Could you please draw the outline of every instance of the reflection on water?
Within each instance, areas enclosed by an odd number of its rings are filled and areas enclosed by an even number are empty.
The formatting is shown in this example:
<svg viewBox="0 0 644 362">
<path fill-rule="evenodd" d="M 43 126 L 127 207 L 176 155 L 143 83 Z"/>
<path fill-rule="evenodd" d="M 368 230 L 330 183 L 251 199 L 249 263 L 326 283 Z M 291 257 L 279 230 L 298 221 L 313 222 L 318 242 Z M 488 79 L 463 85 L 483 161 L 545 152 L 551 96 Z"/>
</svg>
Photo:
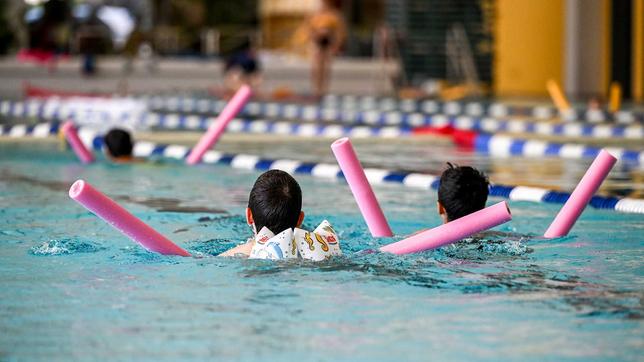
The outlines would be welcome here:
<svg viewBox="0 0 644 362">
<path fill-rule="evenodd" d="M 159 197 L 136 197 L 125 195 L 111 195 L 110 197 L 115 200 L 138 204 L 154 209 L 160 212 L 196 213 L 224 214 L 228 212 L 225 210 L 203 206 L 186 206 L 182 205 L 183 201 L 175 198 Z M 21 182 L 36 186 L 43 187 L 53 191 L 68 191 L 71 185 L 67 183 L 52 181 L 44 181 L 22 175 L 12 173 L 6 169 L 0 170 L 0 175 L 5 181 Z"/>
</svg>

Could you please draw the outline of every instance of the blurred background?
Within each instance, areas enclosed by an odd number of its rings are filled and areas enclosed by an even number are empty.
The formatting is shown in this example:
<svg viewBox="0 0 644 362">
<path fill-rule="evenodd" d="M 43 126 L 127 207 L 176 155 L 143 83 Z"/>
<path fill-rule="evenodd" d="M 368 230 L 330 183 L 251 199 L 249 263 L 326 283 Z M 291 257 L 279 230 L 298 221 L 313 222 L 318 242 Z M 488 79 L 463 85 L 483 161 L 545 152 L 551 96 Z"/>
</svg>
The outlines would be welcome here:
<svg viewBox="0 0 644 362">
<path fill-rule="evenodd" d="M 475 96 L 542 98 L 547 96 L 545 82 L 552 78 L 572 100 L 602 102 L 606 100 L 611 83 L 618 82 L 624 101 L 642 102 L 644 92 L 644 0 L 551 0 L 529 1 L 495 0 L 334 0 L 225 0 L 2 0 L 0 4 L 0 75 L 3 80 L 0 90 L 5 96 L 18 96 L 25 81 L 47 81 L 50 86 L 89 91 L 147 91 L 174 88 L 200 88 L 221 85 L 230 64 L 242 64 L 245 71 L 261 72 L 261 89 L 272 94 L 354 93 L 406 97 L 441 96 L 448 99 Z M 316 57 L 306 25 L 324 4 L 335 10 L 344 23 L 342 37 L 331 68 L 329 89 L 310 84 L 311 58 Z"/>
</svg>

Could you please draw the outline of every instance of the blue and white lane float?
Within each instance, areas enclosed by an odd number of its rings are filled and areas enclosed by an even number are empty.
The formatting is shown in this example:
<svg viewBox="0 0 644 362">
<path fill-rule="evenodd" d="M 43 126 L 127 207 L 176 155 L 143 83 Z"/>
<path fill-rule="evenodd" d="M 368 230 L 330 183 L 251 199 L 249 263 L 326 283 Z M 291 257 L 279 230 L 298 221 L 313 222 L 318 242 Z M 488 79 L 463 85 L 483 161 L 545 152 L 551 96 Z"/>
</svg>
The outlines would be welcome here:
<svg viewBox="0 0 644 362">
<path fill-rule="evenodd" d="M 278 169 L 294 174 L 305 174 L 324 179 L 334 179 L 343 178 L 340 168 L 337 164 L 317 163 L 311 163 L 285 159 L 267 159 L 256 155 L 240 154 L 229 154 L 216 151 L 209 151 L 204 154 L 202 164 L 221 164 L 240 169 L 265 171 L 271 169 Z M 438 189 L 440 176 L 421 173 L 394 171 L 376 168 L 365 168 L 364 171 L 370 184 L 400 184 L 407 187 L 425 189 Z M 564 204 L 569 197 L 570 193 L 534 187 L 495 184 L 490 186 L 490 196 L 505 198 L 512 200 Z M 133 152 L 136 157 L 161 157 L 180 160 L 184 160 L 190 149 L 182 145 L 171 145 L 140 141 L 135 144 Z M 592 208 L 613 210 L 626 213 L 635 213 L 644 214 L 644 199 L 593 196 L 589 203 Z M 14 138 L 25 137 L 45 138 L 58 132 L 58 124 L 52 123 L 33 126 L 19 125 L 11 129 L 3 135 Z M 102 138 L 97 131 L 85 127 L 79 129 L 78 134 L 83 142 L 97 150 L 101 150 L 103 145 Z"/>
<path fill-rule="evenodd" d="M 499 120 L 492 118 L 479 118 L 463 116 L 457 117 L 450 117 L 443 115 L 408 114 L 399 112 L 379 112 L 375 111 L 359 112 L 343 112 L 336 110 L 320 110 L 313 106 L 270 104 L 265 104 L 250 102 L 243 112 L 248 115 L 292 119 L 302 119 L 306 121 L 340 121 L 346 123 L 384 126 L 391 127 L 397 126 L 408 127 L 451 125 L 459 129 L 489 132 L 529 133 L 553 136 L 604 138 L 616 138 L 639 139 L 644 138 L 644 126 L 634 125 L 626 127 L 606 125 L 596 125 L 573 123 L 558 124 L 543 122 L 533 122 L 517 119 Z M 197 124 L 196 115 L 168 114 L 163 116 L 141 112 L 124 112 L 120 113 L 108 112 L 82 112 L 63 103 L 44 104 L 40 101 L 18 102 L 2 101 L 0 105 L 0 114 L 21 117 L 39 117 L 48 120 L 86 117 L 100 118 L 104 121 L 117 120 L 133 122 L 147 118 L 154 121 L 155 117 L 167 118 L 169 127 L 184 120 L 189 124 Z M 225 103 L 221 102 L 213 112 L 218 112 Z"/>
<path fill-rule="evenodd" d="M 478 152 L 496 157 L 508 157 L 512 156 L 533 157 L 541 158 L 546 157 L 555 157 L 569 159 L 577 159 L 594 158 L 600 154 L 602 148 L 580 144 L 570 143 L 556 143 L 537 140 L 529 140 L 502 135 L 493 135 L 481 133 L 475 137 L 474 145 L 474 149 Z M 644 151 L 629 150 L 617 147 L 610 147 L 606 149 L 618 159 L 627 164 L 644 165 Z"/>
<path fill-rule="evenodd" d="M 308 121 L 329 121 L 333 120 L 351 123 L 393 124 L 408 123 L 412 125 L 430 125 L 426 120 L 434 116 L 444 116 L 454 120 L 461 112 L 446 111 L 426 112 L 410 112 L 391 110 L 366 110 L 327 108 L 314 105 L 306 105 L 271 102 L 249 102 L 244 111 L 245 115 L 274 118 L 297 119 Z M 153 97 L 146 100 L 151 109 L 156 110 L 189 112 L 214 113 L 219 112 L 225 101 L 203 99 L 199 100 L 178 97 L 160 98 Z M 483 114 L 470 114 L 464 116 L 473 119 L 488 119 L 505 118 L 509 116 L 501 112 L 491 113 L 488 118 Z M 586 122 L 566 122 L 573 124 L 592 126 Z M 499 121 L 506 122 L 514 120 L 510 118 Z M 524 123 L 536 123 L 531 121 L 520 120 Z M 637 122 L 621 122 L 625 124 L 635 124 Z M 598 124 L 597 126 L 610 126 Z"/>
<path fill-rule="evenodd" d="M 459 115 L 505 117 L 511 115 L 518 115 L 529 116 L 539 119 L 549 119 L 560 115 L 556 107 L 549 105 L 523 106 L 514 106 L 496 102 L 420 100 L 409 99 L 381 98 L 370 96 L 336 95 L 327 95 L 320 104 L 325 107 L 360 110 L 376 109 L 385 111 L 398 110 L 406 112 L 420 112 L 430 114 L 441 113 L 449 115 Z M 631 110 L 623 110 L 613 113 L 603 109 L 590 109 L 583 107 L 576 107 L 572 112 L 565 115 L 568 121 L 581 120 L 592 122 L 600 122 L 608 120 L 614 120 L 618 123 L 627 124 L 644 122 L 644 113 Z"/>
<path fill-rule="evenodd" d="M 355 125 L 313 124 L 309 123 L 301 124 L 284 121 L 273 121 L 258 119 L 233 119 L 227 126 L 226 131 L 234 133 L 269 134 L 309 137 L 333 137 L 350 136 L 356 138 L 395 138 L 412 136 L 412 128 L 404 126 L 388 126 L 383 127 L 377 126 Z M 188 116 L 177 114 L 144 113 L 135 118 L 119 118 L 115 120 L 102 122 L 99 126 L 121 126 L 135 128 L 148 128 L 152 127 L 169 130 L 206 130 L 215 118 L 203 116 Z M 76 121 L 84 119 L 83 115 L 72 114 L 66 117 L 56 115 L 49 117 L 38 117 L 42 120 L 60 122 L 71 119 Z M 0 134 L 11 132 L 11 126 L 5 126 L 0 130 Z"/>
<path fill-rule="evenodd" d="M 487 117 L 474 117 L 464 116 L 452 117 L 444 115 L 428 115 L 415 113 L 367 111 L 365 112 L 343 111 L 335 109 L 322 110 L 314 106 L 296 105 L 285 105 L 277 103 L 262 104 L 250 101 L 241 114 L 271 118 L 294 119 L 312 122 L 319 121 L 336 121 L 344 123 L 388 127 L 416 127 L 429 126 L 438 127 L 450 125 L 458 129 L 492 133 L 499 132 L 535 134 L 541 135 L 601 139 L 611 138 L 644 139 L 644 125 L 617 126 L 601 124 L 536 122 L 517 119 L 498 119 Z M 80 119 L 90 115 L 95 118 L 100 118 L 104 121 L 116 120 L 132 122 L 146 122 L 147 118 L 154 120 L 155 117 L 168 118 L 167 124 L 185 122 L 190 127 L 200 122 L 197 115 L 173 114 L 160 115 L 144 112 L 132 112 L 112 113 L 104 112 L 84 113 L 60 103 L 45 104 L 43 101 L 35 100 L 24 102 L 5 101 L 0 101 L 0 115 L 19 117 L 34 117 L 46 120 L 64 120 L 69 118 Z M 221 101 L 216 110 L 206 110 L 213 113 L 219 112 L 225 103 Z M 198 108 L 198 104 L 193 102 L 192 105 Z"/>
<path fill-rule="evenodd" d="M 204 155 L 203 163 L 210 164 L 222 164 L 229 165 L 234 168 L 265 171 L 271 169 L 278 169 L 295 174 L 307 174 L 315 177 L 331 179 L 344 178 L 338 164 L 316 163 L 308 163 L 295 160 L 283 159 L 272 160 L 255 155 L 241 154 L 228 154 L 215 151 L 209 151 Z M 395 183 L 410 187 L 426 189 L 437 189 L 439 184 L 440 176 L 420 173 L 393 171 L 375 168 L 365 168 L 364 171 L 370 184 L 380 184 Z M 517 201 L 529 201 L 564 204 L 571 194 L 542 188 L 494 184 L 490 186 L 490 195 Z M 644 199 L 623 198 L 599 196 L 593 196 L 590 201 L 591 208 L 608 209 L 629 213 L 644 213 Z M 153 155 L 183 160 L 189 152 L 189 148 L 185 146 L 157 144 L 148 142 L 137 142 L 134 149 L 135 157 L 149 157 Z M 91 142 L 95 147 L 100 148 L 103 140 L 98 136 Z"/>
<path fill-rule="evenodd" d="M 549 105 L 533 106 L 510 106 L 495 102 L 490 103 L 482 102 L 445 102 L 434 100 L 398 100 L 391 98 L 378 99 L 374 97 L 364 97 L 362 101 L 346 102 L 323 102 L 319 105 L 302 105 L 277 102 L 257 102 L 251 103 L 251 108 L 258 108 L 266 107 L 266 112 L 279 113 L 278 107 L 284 107 L 291 113 L 301 112 L 310 114 L 315 109 L 331 112 L 331 110 L 346 112 L 347 111 L 369 111 L 384 112 L 397 111 L 406 113 L 443 114 L 450 116 L 466 115 L 476 117 L 488 116 L 498 118 L 513 116 L 523 116 L 532 117 L 540 120 L 553 118 L 558 116 L 558 110 L 554 107 Z M 204 98 L 156 96 L 144 96 L 137 98 L 144 101 L 153 108 L 161 110 L 193 112 L 210 112 L 218 110 L 223 101 Z M 575 109 L 563 116 L 568 121 L 601 122 L 613 120 L 620 124 L 631 124 L 644 122 L 644 113 L 625 110 L 611 114 L 603 110 Z"/>
<path fill-rule="evenodd" d="M 414 131 L 410 128 L 327 125 L 305 124 L 296 124 L 285 122 L 272 122 L 261 120 L 237 120 L 232 120 L 225 131 L 232 133 L 269 134 L 311 137 L 322 137 L 335 138 L 345 136 L 349 136 L 353 138 L 368 138 L 372 137 L 391 138 L 408 137 L 413 135 Z M 478 152 L 496 157 L 558 157 L 568 159 L 584 159 L 593 158 L 599 153 L 600 148 L 578 144 L 555 143 L 536 140 L 528 140 L 501 135 L 491 135 L 479 132 L 474 139 L 473 148 Z M 203 117 L 198 121 L 190 121 L 189 117 L 155 117 L 148 117 L 146 125 L 169 129 L 186 129 L 201 130 L 208 128 L 209 120 Z M 47 137 L 50 128 L 58 129 L 58 123 L 44 123 L 31 126 L 29 125 L 0 126 L 0 135 L 13 136 L 19 137 L 27 133 L 35 137 Z M 629 166 L 644 166 L 644 151 L 638 151 L 614 147 L 609 149 L 621 162 Z"/>
</svg>

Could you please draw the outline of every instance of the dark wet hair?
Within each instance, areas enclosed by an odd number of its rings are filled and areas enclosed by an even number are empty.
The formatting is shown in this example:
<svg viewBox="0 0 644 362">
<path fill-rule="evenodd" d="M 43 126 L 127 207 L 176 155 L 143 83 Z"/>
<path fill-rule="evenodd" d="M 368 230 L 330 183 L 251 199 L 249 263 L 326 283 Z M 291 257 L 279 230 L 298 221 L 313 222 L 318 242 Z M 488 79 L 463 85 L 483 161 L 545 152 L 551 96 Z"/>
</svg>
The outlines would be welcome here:
<svg viewBox="0 0 644 362">
<path fill-rule="evenodd" d="M 292 176 L 285 172 L 280 170 L 270 170 L 259 176 L 254 185 L 250 193 L 248 206 L 251 210 L 257 233 L 265 226 L 276 234 L 281 232 L 289 228 L 296 228 L 301 211 L 302 201 L 302 196 L 300 187 L 297 182 Z"/>
<path fill-rule="evenodd" d="M 442 173 L 440 180 L 440 185 L 438 191 L 438 200 L 444 208 L 449 222 L 484 208 L 486 203 L 489 192 L 489 182 L 485 175 L 474 168 L 467 166 L 458 167 L 448 163 L 449 168 Z"/>
<path fill-rule="evenodd" d="M 133 144 L 130 134 L 126 131 L 122 129 L 112 129 L 104 136 L 104 142 L 108 152 L 112 157 L 117 157 L 132 156 Z"/>
</svg>

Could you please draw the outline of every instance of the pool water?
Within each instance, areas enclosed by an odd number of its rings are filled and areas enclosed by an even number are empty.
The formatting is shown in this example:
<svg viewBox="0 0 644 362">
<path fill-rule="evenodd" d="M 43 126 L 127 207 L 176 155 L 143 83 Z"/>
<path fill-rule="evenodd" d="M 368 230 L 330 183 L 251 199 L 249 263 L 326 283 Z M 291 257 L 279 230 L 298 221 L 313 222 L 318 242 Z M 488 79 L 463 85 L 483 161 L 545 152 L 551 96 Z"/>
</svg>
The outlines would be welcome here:
<svg viewBox="0 0 644 362">
<path fill-rule="evenodd" d="M 568 237 L 551 240 L 539 239 L 561 205 L 511 202 L 514 220 L 481 237 L 433 251 L 405 256 L 366 252 L 393 240 L 371 238 L 345 183 L 296 174 L 304 194 L 305 227 L 312 229 L 325 218 L 338 230 L 344 256 L 320 263 L 301 261 L 278 262 L 220 258 L 214 256 L 251 236 L 243 216 L 249 191 L 259 172 L 214 165 L 190 167 L 171 161 L 125 165 L 98 163 L 85 167 L 79 165 L 71 152 L 60 152 L 54 143 L 0 142 L 0 361 L 37 360 L 239 360 L 364 361 L 417 360 L 641 360 L 644 347 L 644 216 L 588 208 Z M 67 197 L 68 187 L 78 178 L 85 179 L 199 258 L 169 257 L 148 253 Z M 435 192 L 387 185 L 374 188 L 396 235 L 403 235 L 438 224 Z"/>
</svg>

